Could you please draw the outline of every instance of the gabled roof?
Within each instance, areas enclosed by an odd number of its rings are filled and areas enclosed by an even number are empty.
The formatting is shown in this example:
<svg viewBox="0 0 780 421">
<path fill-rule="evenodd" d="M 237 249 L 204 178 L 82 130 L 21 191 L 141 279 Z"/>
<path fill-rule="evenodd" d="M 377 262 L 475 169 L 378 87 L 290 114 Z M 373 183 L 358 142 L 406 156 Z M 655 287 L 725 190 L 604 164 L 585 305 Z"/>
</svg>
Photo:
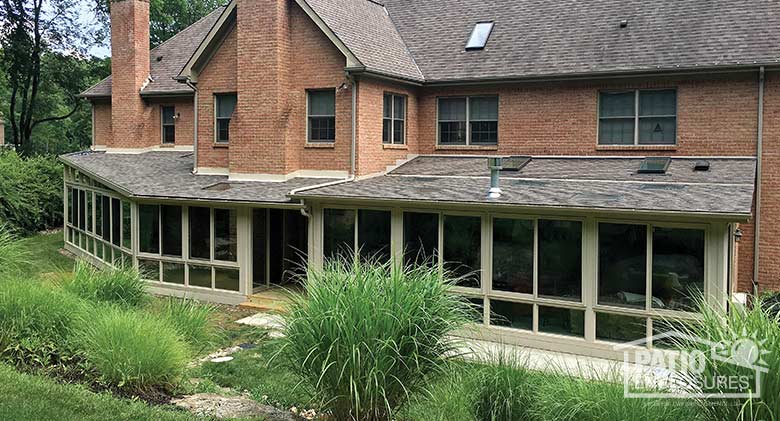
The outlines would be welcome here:
<svg viewBox="0 0 780 421">
<path fill-rule="evenodd" d="M 564 76 L 650 72 L 689 69 L 713 69 L 759 65 L 777 65 L 780 55 L 780 2 L 760 0 L 602 0 L 580 1 L 520 0 L 383 0 L 397 28 L 420 68 L 428 83 L 504 79 L 545 78 Z M 495 24 L 485 50 L 465 52 L 465 44 L 476 22 L 493 20 Z M 619 27 L 624 19 L 627 27 Z"/>
<path fill-rule="evenodd" d="M 637 174 L 643 158 L 557 157 L 529 157 L 530 161 L 518 171 L 502 171 L 500 176 L 501 198 L 491 199 L 486 196 L 491 183 L 486 157 L 419 156 L 385 175 L 300 191 L 293 198 L 308 199 L 386 202 L 397 206 L 401 201 L 410 204 L 435 202 L 453 205 L 496 206 L 531 209 L 623 212 L 701 216 L 747 221 L 751 214 L 753 199 L 756 162 L 754 158 L 673 158 L 666 174 Z M 706 159 L 710 164 L 710 170 L 705 172 L 694 171 L 695 163 L 702 159 Z"/>
<path fill-rule="evenodd" d="M 423 84 L 464 83 L 503 80 L 521 80 L 642 74 L 660 72 L 735 69 L 759 66 L 780 66 L 780 2 L 760 0 L 711 0 L 703 1 L 661 0 L 653 2 L 638 0 L 555 1 L 543 0 L 384 0 L 384 5 L 371 0 L 294 0 L 346 56 L 350 71 L 371 73 Z M 225 8 L 220 8 L 151 52 L 153 82 L 143 90 L 142 95 L 191 94 L 191 89 L 173 80 L 189 64 L 198 59 L 196 52 L 210 34 L 220 30 L 215 25 Z M 494 27 L 486 46 L 483 50 L 465 51 L 466 42 L 476 22 L 493 21 Z M 110 97 L 110 77 L 84 93 L 86 97 Z"/>
<path fill-rule="evenodd" d="M 193 90 L 186 85 L 178 82 L 173 79 L 179 72 L 212 27 L 225 8 L 220 7 L 150 51 L 151 76 L 153 80 L 142 90 L 141 95 L 193 95 Z M 92 98 L 107 97 L 111 96 L 111 76 L 105 79 L 81 94 L 82 97 Z"/>
</svg>

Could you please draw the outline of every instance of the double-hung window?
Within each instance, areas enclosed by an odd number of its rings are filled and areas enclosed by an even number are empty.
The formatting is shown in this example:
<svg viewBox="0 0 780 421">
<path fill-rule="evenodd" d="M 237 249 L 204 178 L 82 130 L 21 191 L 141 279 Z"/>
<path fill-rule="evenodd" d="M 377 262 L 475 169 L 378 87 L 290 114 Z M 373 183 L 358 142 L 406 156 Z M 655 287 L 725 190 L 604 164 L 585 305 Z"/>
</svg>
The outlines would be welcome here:
<svg viewBox="0 0 780 421">
<path fill-rule="evenodd" d="M 162 144 L 175 144 L 175 107 L 171 106 L 161 106 L 162 132 Z"/>
<path fill-rule="evenodd" d="M 383 144 L 396 144 L 401 145 L 405 143 L 405 130 L 406 102 L 406 96 L 384 93 L 383 118 Z"/>
<path fill-rule="evenodd" d="M 648 90 L 616 91 L 601 92 L 599 100 L 599 129 L 598 144 L 603 145 L 676 145 L 677 127 L 677 92 L 673 89 L 652 89 Z"/>
<path fill-rule="evenodd" d="M 230 131 L 230 122 L 236 106 L 237 100 L 237 96 L 234 92 L 233 94 L 219 94 L 215 95 L 215 106 L 216 110 L 215 117 L 216 119 L 215 142 L 219 144 L 225 144 L 229 143 Z"/>
<path fill-rule="evenodd" d="M 308 142 L 319 143 L 335 142 L 335 89 L 329 89 L 327 90 L 313 90 L 307 91 L 307 122 Z"/>
<path fill-rule="evenodd" d="M 498 139 L 498 96 L 476 96 L 472 97 L 438 98 L 438 140 L 440 145 L 497 145 Z"/>
</svg>

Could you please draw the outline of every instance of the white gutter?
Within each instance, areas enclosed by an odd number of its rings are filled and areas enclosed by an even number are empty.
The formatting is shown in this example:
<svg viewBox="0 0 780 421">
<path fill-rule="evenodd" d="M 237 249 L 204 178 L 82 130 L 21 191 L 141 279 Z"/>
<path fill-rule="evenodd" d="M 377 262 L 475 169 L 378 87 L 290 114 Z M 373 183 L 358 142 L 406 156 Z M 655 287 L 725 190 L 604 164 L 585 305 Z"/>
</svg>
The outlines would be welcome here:
<svg viewBox="0 0 780 421">
<path fill-rule="evenodd" d="M 759 292 L 759 279 L 760 231 L 761 209 L 761 195 L 763 144 L 763 124 L 764 102 L 765 74 L 765 69 L 762 65 L 759 69 L 758 115 L 757 130 L 757 148 L 756 187 L 754 232 L 753 269 L 753 293 L 757 296 Z"/>
</svg>

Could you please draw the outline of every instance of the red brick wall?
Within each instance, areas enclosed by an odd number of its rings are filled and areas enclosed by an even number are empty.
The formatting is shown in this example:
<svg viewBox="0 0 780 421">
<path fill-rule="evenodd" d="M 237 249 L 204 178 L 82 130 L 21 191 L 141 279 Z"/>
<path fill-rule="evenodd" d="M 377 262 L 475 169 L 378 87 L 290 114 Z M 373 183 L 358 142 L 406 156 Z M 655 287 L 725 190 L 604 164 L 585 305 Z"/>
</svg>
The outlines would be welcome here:
<svg viewBox="0 0 780 421">
<path fill-rule="evenodd" d="M 416 154 L 419 150 L 418 133 L 417 98 L 417 89 L 402 85 L 374 79 L 360 79 L 358 89 L 358 129 L 357 174 L 361 176 L 385 171 L 388 165 L 394 165 L 398 159 L 406 159 L 409 154 Z M 385 92 L 403 95 L 407 96 L 406 125 L 406 134 L 405 145 L 383 145 L 382 141 L 383 131 L 383 101 Z"/>
<path fill-rule="evenodd" d="M 111 101 L 107 100 L 97 100 L 92 102 L 94 116 L 93 125 L 93 146 L 106 146 L 112 143 L 112 124 Z"/>
<path fill-rule="evenodd" d="M 214 95 L 220 93 L 230 93 L 237 92 L 237 32 L 234 28 L 227 36 L 210 61 L 201 72 L 198 78 L 198 121 L 198 167 L 216 168 L 227 169 L 229 165 L 228 150 L 229 146 L 215 144 L 215 112 L 214 108 L 215 102 Z M 234 119 L 231 123 L 231 128 L 235 129 L 238 123 Z M 233 142 L 235 130 L 231 130 L 231 145 Z"/>
<path fill-rule="evenodd" d="M 759 268 L 759 281 L 762 290 L 780 290 L 780 147 L 780 73 L 767 73 L 765 86 L 763 155 L 761 217 Z M 752 261 L 749 268 L 752 270 Z"/>
<path fill-rule="evenodd" d="M 621 80 L 602 82 L 552 83 L 528 85 L 504 85 L 473 88 L 429 88 L 422 91 L 419 101 L 420 153 L 483 153 L 553 155 L 616 155 L 621 154 L 706 155 L 755 155 L 755 146 L 757 93 L 755 75 L 744 74 L 739 76 L 717 77 L 660 78 L 651 80 Z M 597 147 L 598 107 L 599 90 L 631 88 L 656 88 L 672 87 L 678 90 L 678 146 L 652 152 L 653 147 L 637 148 Z M 497 148 L 448 147 L 444 149 L 436 147 L 436 97 L 465 94 L 499 94 L 499 139 Z"/>
<path fill-rule="evenodd" d="M 149 0 L 118 0 L 111 3 L 112 49 L 112 138 L 107 146 L 115 148 L 132 148 L 152 146 L 154 141 L 146 137 L 145 133 L 150 111 L 138 94 L 150 75 L 149 48 Z"/>
<path fill-rule="evenodd" d="M 170 99 L 149 101 L 147 106 L 151 109 L 150 116 L 150 120 L 147 125 L 147 137 L 153 145 L 162 145 L 162 127 L 161 106 L 174 106 L 176 114 L 181 115 L 175 122 L 175 146 L 192 146 L 194 135 L 194 123 L 193 102 L 192 98 L 183 98 L 176 100 Z"/>
</svg>

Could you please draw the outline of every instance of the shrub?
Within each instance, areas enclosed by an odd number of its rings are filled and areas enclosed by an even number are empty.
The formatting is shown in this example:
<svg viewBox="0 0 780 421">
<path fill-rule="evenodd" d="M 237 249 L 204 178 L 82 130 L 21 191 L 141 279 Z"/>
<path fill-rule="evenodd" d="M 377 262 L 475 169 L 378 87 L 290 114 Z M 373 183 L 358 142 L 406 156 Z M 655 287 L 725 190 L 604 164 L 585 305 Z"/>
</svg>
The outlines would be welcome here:
<svg viewBox="0 0 780 421">
<path fill-rule="evenodd" d="M 76 322 L 89 308 L 84 303 L 75 297 L 39 283 L 14 280 L 6 280 L 0 283 L 0 355 L 14 363 L 45 367 L 56 365 L 71 357 L 75 352 L 71 341 L 72 329 Z"/>
<path fill-rule="evenodd" d="M 7 277 L 14 276 L 20 274 L 24 268 L 29 264 L 29 254 L 27 250 L 22 244 L 10 231 L 9 227 L 4 224 L 0 224 L 0 282 Z"/>
<path fill-rule="evenodd" d="M 149 313 L 128 310 L 113 306 L 100 309 L 81 321 L 77 334 L 78 341 L 87 361 L 96 371 L 102 381 L 121 390 L 137 393 L 151 392 L 157 390 L 172 390 L 178 382 L 188 360 L 187 347 L 169 323 Z"/>
<path fill-rule="evenodd" d="M 22 159 L 14 152 L 0 150 L 0 220 L 9 224 L 13 231 L 17 231 L 21 234 L 28 234 L 46 229 L 61 226 L 63 205 L 62 198 L 63 193 L 62 166 L 52 157 L 38 157 Z"/>
<path fill-rule="evenodd" d="M 147 300 L 146 285 L 137 271 L 130 267 L 98 269 L 85 261 L 78 261 L 76 266 L 73 278 L 65 282 L 64 289 L 72 294 L 95 303 L 114 303 L 127 306 L 139 306 Z"/>
<path fill-rule="evenodd" d="M 676 324 L 672 326 L 682 333 L 694 337 L 727 344 L 743 343 L 748 344 L 745 340 L 758 345 L 760 349 L 741 348 L 750 352 L 750 356 L 760 357 L 764 363 L 759 365 L 768 368 L 768 373 L 761 375 L 761 396 L 750 399 L 735 399 L 711 400 L 710 410 L 714 419 L 762 420 L 769 419 L 778 419 L 780 415 L 780 343 L 780 315 L 772 305 L 770 296 L 769 301 L 763 298 L 757 298 L 750 307 L 732 306 L 730 311 L 726 314 L 721 310 L 709 305 L 703 300 L 699 300 L 699 310 L 702 316 L 698 321 L 689 322 L 684 325 Z M 745 377 L 749 379 L 749 390 L 739 393 L 755 393 L 755 370 L 729 362 L 726 362 L 713 358 L 709 348 L 694 340 L 676 340 L 675 346 L 690 351 L 701 350 L 706 358 L 706 368 L 702 374 L 689 374 L 692 384 L 714 386 L 702 390 L 709 393 L 734 393 L 734 389 L 729 389 L 716 379 Z M 761 354 L 761 350 L 769 351 Z"/>
<path fill-rule="evenodd" d="M 162 300 L 156 312 L 160 317 L 168 321 L 180 336 L 180 337 L 186 341 L 194 352 L 199 352 L 207 348 L 214 343 L 216 334 L 214 326 L 211 322 L 215 310 L 214 306 L 199 303 L 193 300 L 170 297 Z"/>
<path fill-rule="evenodd" d="M 413 393 L 424 387 L 426 376 L 441 372 L 448 355 L 454 354 L 457 345 L 448 334 L 468 322 L 468 304 L 451 294 L 450 283 L 442 279 L 435 268 L 411 268 L 394 271 L 391 264 L 354 263 L 349 258 L 327 262 L 323 271 L 310 270 L 305 282 L 306 297 L 294 298 L 284 322 L 284 337 L 278 354 L 302 380 L 315 390 L 336 419 L 387 419 Z"/>
</svg>

